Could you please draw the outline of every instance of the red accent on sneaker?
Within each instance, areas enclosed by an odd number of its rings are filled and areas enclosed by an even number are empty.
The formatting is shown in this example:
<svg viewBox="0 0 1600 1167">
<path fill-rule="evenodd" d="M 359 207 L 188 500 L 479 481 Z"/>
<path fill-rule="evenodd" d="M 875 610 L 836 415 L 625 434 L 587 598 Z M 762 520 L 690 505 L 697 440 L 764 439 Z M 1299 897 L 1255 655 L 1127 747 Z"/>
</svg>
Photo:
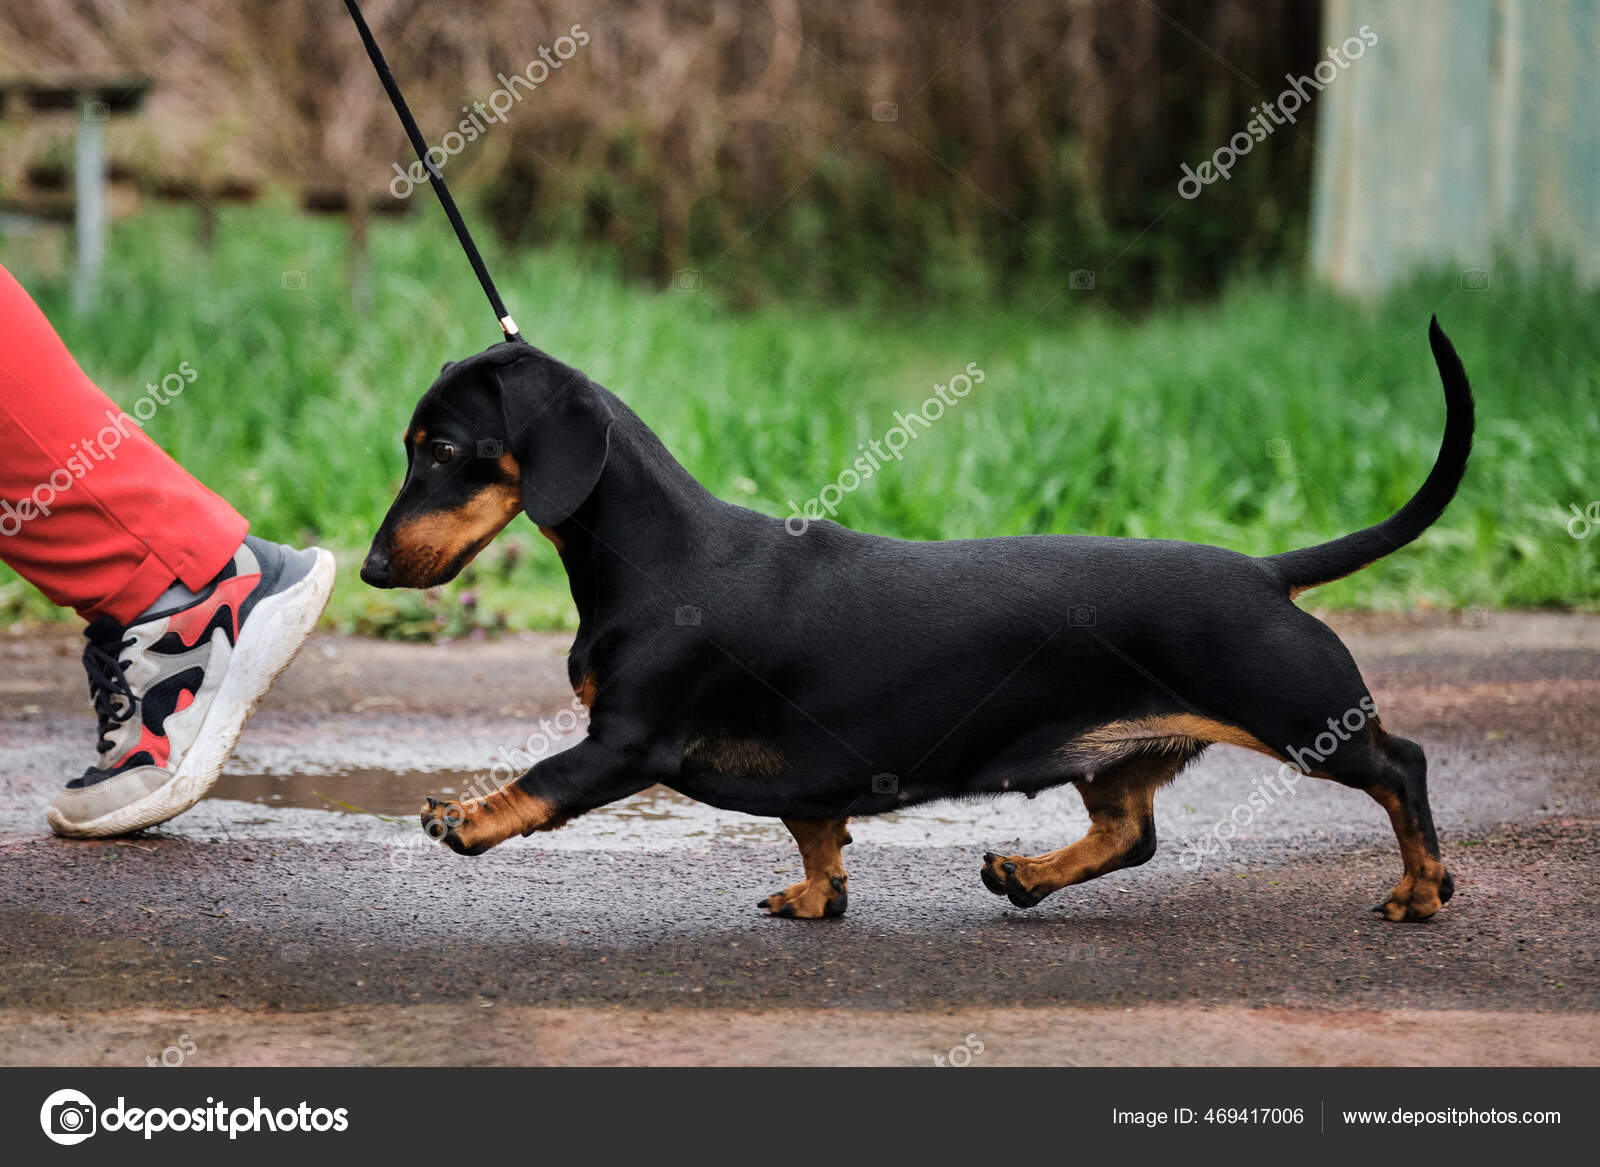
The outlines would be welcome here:
<svg viewBox="0 0 1600 1167">
<path fill-rule="evenodd" d="M 169 734 L 163 733 L 158 735 L 151 732 L 148 727 L 142 727 L 140 739 L 122 758 L 112 769 L 119 769 L 127 763 L 129 759 L 142 750 L 149 752 L 154 766 L 165 766 L 170 758 L 171 746 Z M 174 713 L 181 712 L 191 706 L 195 699 L 195 693 L 185 688 L 179 694 Z"/>
<path fill-rule="evenodd" d="M 232 624 L 231 642 L 237 644 L 239 630 L 239 612 L 242 604 L 258 584 L 261 578 L 259 572 L 233 577 L 218 585 L 209 597 L 170 617 L 168 631 L 177 633 L 185 648 L 194 648 L 205 632 L 217 610 L 225 604 L 230 605 Z"/>
<path fill-rule="evenodd" d="M 118 770 L 125 766 L 130 758 L 142 751 L 148 752 L 151 758 L 151 764 L 161 767 L 166 765 L 170 757 L 171 745 L 169 736 L 165 734 L 156 735 L 147 727 L 142 727 L 140 738 L 118 762 L 111 769 Z"/>
</svg>

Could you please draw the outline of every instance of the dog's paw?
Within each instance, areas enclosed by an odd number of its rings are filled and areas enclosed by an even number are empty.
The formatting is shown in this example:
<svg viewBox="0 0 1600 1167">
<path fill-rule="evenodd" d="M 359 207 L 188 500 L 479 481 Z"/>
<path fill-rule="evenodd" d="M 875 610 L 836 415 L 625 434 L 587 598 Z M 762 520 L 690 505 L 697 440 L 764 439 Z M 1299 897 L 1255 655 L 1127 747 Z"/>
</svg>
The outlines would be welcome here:
<svg viewBox="0 0 1600 1167">
<path fill-rule="evenodd" d="M 820 877 L 792 885 L 784 891 L 776 893 L 760 900 L 757 906 L 766 909 L 773 917 L 811 919 L 842 916 L 848 904 L 847 875 L 842 874 L 826 878 Z"/>
<path fill-rule="evenodd" d="M 1455 887 L 1453 876 L 1440 866 L 1437 878 L 1405 876 L 1392 890 L 1388 899 L 1374 906 L 1372 910 L 1391 922 L 1418 922 L 1432 917 L 1453 895 Z"/>
<path fill-rule="evenodd" d="M 462 855 L 478 855 L 513 836 L 526 835 L 536 830 L 553 830 L 569 818 L 547 800 L 529 794 L 515 782 L 481 797 L 447 802 L 429 797 L 421 812 L 421 822 L 428 835 Z"/>
<path fill-rule="evenodd" d="M 455 801 L 444 802 L 429 796 L 421 811 L 420 818 L 423 829 L 435 841 L 441 842 L 457 853 L 470 856 L 481 854 L 492 846 L 493 842 L 477 838 L 472 826 L 474 817 L 471 806 Z"/>
<path fill-rule="evenodd" d="M 992 893 L 1008 897 L 1015 906 L 1022 908 L 1030 908 L 1038 904 L 1049 893 L 1034 890 L 1025 882 L 1027 858 L 1018 856 L 1002 856 L 986 852 L 980 874 L 985 885 Z"/>
</svg>

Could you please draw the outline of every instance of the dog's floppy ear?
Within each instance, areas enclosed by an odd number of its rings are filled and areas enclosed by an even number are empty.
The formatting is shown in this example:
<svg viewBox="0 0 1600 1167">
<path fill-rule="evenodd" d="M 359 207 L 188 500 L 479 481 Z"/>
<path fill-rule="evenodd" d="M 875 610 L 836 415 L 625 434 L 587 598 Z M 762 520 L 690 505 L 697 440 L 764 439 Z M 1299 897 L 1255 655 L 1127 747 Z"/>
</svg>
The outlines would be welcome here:
<svg viewBox="0 0 1600 1167">
<path fill-rule="evenodd" d="M 613 415 L 601 392 L 579 373 L 555 379 L 523 362 L 499 370 L 501 404 L 506 427 L 508 451 L 519 465 L 523 509 L 537 526 L 552 527 L 569 517 L 584 502 L 597 484 L 607 458 Z"/>
</svg>

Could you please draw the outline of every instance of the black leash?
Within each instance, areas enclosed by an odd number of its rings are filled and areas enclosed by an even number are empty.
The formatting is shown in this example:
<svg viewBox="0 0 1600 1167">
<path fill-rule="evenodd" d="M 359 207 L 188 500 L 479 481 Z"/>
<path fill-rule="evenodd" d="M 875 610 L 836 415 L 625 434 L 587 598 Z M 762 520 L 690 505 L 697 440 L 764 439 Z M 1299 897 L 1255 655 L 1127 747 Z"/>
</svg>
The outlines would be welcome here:
<svg viewBox="0 0 1600 1167">
<path fill-rule="evenodd" d="M 523 339 L 507 310 L 448 188 L 430 157 L 430 149 L 406 103 L 400 89 L 355 0 L 345 0 L 346 6 L 357 28 L 367 52 L 419 158 L 427 173 L 431 184 L 489 300 L 507 340 L 521 343 Z"/>
</svg>

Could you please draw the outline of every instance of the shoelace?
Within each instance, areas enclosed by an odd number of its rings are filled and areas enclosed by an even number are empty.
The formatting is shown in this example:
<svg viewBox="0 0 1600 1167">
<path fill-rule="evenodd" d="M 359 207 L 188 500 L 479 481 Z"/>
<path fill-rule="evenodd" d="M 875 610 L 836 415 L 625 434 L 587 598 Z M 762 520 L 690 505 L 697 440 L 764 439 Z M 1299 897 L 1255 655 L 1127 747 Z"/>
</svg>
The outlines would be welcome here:
<svg viewBox="0 0 1600 1167">
<path fill-rule="evenodd" d="M 102 754 L 113 748 L 109 735 L 133 715 L 137 703 L 125 674 L 129 663 L 119 659 L 120 652 L 137 642 L 130 638 L 100 642 L 92 639 L 85 646 L 82 661 L 88 675 L 91 701 L 98 719 L 99 740 L 96 749 Z M 118 706 L 119 697 L 123 703 Z"/>
</svg>

